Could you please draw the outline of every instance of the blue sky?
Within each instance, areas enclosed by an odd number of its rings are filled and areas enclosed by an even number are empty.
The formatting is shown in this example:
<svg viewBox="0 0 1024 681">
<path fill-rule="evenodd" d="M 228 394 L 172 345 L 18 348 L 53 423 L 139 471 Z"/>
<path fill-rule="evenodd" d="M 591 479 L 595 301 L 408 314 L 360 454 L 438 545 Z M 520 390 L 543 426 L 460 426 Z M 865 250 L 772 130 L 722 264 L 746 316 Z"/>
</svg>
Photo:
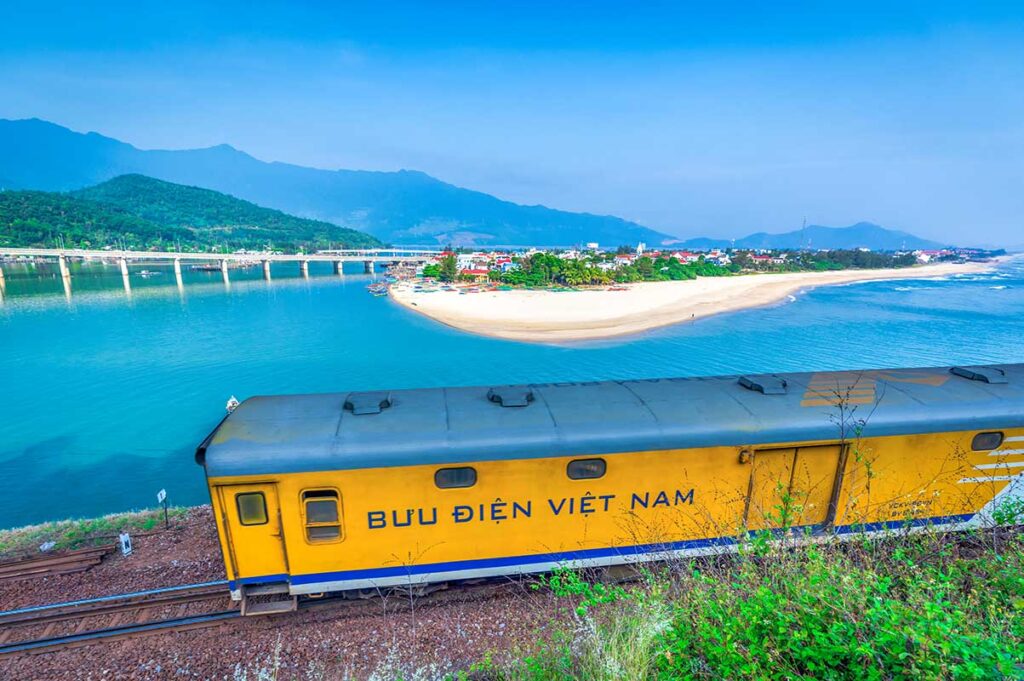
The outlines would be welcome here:
<svg viewBox="0 0 1024 681">
<path fill-rule="evenodd" d="M 0 8 L 0 118 L 41 117 L 81 131 L 94 130 L 145 148 L 184 148 L 229 143 L 258 157 L 326 168 L 413 169 L 518 202 L 619 215 L 677 235 L 737 236 L 759 230 L 784 231 L 808 222 L 840 226 L 865 219 L 941 239 L 1024 244 L 1024 6 L 1019 3 L 583 3 L 194 3 L 58 3 L 7 1 Z"/>
</svg>

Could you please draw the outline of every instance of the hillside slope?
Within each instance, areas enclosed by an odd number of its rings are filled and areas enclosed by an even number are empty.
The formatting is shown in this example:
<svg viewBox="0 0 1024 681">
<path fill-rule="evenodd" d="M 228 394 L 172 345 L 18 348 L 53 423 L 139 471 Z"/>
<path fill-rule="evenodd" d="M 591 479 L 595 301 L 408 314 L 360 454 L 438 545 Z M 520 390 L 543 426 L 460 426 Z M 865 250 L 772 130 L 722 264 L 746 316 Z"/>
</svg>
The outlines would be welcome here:
<svg viewBox="0 0 1024 681">
<path fill-rule="evenodd" d="M 314 247 L 345 247 L 352 248 L 379 247 L 383 245 L 379 240 L 367 234 L 325 222 L 296 217 L 277 210 L 265 208 L 223 193 L 197 187 L 175 184 L 136 174 L 120 176 L 95 186 L 72 192 L 73 196 L 120 209 L 146 220 L 166 227 L 186 227 L 211 239 L 216 232 L 237 243 L 261 244 L 292 251 L 297 246 Z"/>
<path fill-rule="evenodd" d="M 172 151 L 159 150 L 147 151 L 95 133 L 81 134 L 48 122 L 33 120 L 0 120 L 0 175 L 9 189 L 74 190 L 122 175 L 136 173 L 176 183 L 208 188 L 300 216 L 319 219 L 372 234 L 387 242 L 411 244 L 571 245 L 593 241 L 613 245 L 643 241 L 653 245 L 672 239 L 667 235 L 619 218 L 555 210 L 541 206 L 522 206 L 479 192 L 460 188 L 416 171 L 378 172 L 347 170 L 326 171 L 282 163 L 266 163 L 224 144 L 204 149 Z"/>
<path fill-rule="evenodd" d="M 137 249 L 235 250 L 239 249 L 262 250 L 269 247 L 287 251 L 310 250 L 333 247 L 358 248 L 382 246 L 381 242 L 369 235 L 328 223 L 299 218 L 209 190 L 173 184 L 138 175 L 126 175 L 96 186 L 70 193 L 31 191 L 0 191 L 0 245 L 53 247 L 61 237 L 66 246 L 98 248 L 123 245 Z"/>
</svg>

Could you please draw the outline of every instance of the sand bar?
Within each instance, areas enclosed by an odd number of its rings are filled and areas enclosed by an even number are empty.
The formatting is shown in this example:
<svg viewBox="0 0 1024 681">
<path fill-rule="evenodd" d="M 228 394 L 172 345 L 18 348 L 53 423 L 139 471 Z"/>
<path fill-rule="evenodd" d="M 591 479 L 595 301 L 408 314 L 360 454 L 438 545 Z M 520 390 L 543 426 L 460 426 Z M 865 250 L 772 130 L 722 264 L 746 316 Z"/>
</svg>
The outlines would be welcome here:
<svg viewBox="0 0 1024 681">
<path fill-rule="evenodd" d="M 462 294 L 449 291 L 424 292 L 414 290 L 412 283 L 402 282 L 392 286 L 392 298 L 401 305 L 457 329 L 482 335 L 529 342 L 560 342 L 600 339 L 629 334 L 724 313 L 776 303 L 799 291 L 816 287 L 866 281 L 936 277 L 990 271 L 994 265 L 981 263 L 927 265 L 901 269 L 859 270 L 740 275 L 725 277 L 702 277 L 695 280 L 625 284 L 626 290 L 611 291 L 604 287 L 568 292 L 536 290 L 488 291 Z"/>
</svg>

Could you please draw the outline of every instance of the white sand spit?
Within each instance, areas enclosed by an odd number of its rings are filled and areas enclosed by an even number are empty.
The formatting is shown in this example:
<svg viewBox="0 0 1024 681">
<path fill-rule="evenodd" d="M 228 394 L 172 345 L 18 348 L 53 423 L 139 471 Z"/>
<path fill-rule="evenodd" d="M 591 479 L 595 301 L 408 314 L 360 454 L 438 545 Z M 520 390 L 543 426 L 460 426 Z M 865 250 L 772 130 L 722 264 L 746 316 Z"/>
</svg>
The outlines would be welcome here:
<svg viewBox="0 0 1024 681">
<path fill-rule="evenodd" d="M 993 265 L 979 263 L 927 265 L 903 269 L 857 270 L 744 275 L 724 277 L 702 277 L 695 280 L 628 284 L 624 291 L 611 291 L 604 287 L 571 292 L 556 292 L 540 290 L 515 290 L 462 294 L 447 291 L 425 292 L 415 291 L 409 282 L 392 286 L 392 299 L 407 308 L 458 329 L 484 335 L 529 342 L 558 342 L 598 339 L 630 334 L 718 314 L 777 303 L 798 291 L 816 287 L 866 281 L 935 277 L 989 271 Z"/>
</svg>

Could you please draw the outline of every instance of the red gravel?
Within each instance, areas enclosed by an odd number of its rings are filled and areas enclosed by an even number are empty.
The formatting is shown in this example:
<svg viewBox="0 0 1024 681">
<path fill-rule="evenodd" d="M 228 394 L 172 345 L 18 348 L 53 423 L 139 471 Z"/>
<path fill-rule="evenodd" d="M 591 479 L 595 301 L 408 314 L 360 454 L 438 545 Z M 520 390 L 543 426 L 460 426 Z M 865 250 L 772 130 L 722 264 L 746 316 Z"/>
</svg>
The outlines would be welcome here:
<svg viewBox="0 0 1024 681">
<path fill-rule="evenodd" d="M 211 628 L 165 634 L 34 655 L 0 658 L 0 680 L 43 679 L 54 681 L 76 679 L 227 679 L 240 681 L 310 679 L 436 679 L 453 670 L 461 669 L 491 653 L 499 657 L 531 642 L 538 627 L 551 616 L 552 598 L 515 582 L 511 584 L 457 588 L 412 601 L 397 596 L 360 602 L 328 603 L 295 613 L 233 620 Z M 0 602 L 5 609 L 224 578 L 220 551 L 209 507 L 198 507 L 171 531 L 137 538 L 133 557 L 110 556 L 89 572 L 0 584 Z M 276 669 L 278 674 L 262 676 L 260 671 Z"/>
<path fill-rule="evenodd" d="M 176 519 L 169 530 L 133 537 L 133 554 L 125 558 L 117 550 L 105 556 L 101 564 L 85 572 L 51 576 L 30 580 L 0 580 L 0 611 L 69 600 L 97 597 L 163 587 L 224 579 L 225 573 L 212 513 L 209 505 L 191 508 L 186 517 Z"/>
</svg>

